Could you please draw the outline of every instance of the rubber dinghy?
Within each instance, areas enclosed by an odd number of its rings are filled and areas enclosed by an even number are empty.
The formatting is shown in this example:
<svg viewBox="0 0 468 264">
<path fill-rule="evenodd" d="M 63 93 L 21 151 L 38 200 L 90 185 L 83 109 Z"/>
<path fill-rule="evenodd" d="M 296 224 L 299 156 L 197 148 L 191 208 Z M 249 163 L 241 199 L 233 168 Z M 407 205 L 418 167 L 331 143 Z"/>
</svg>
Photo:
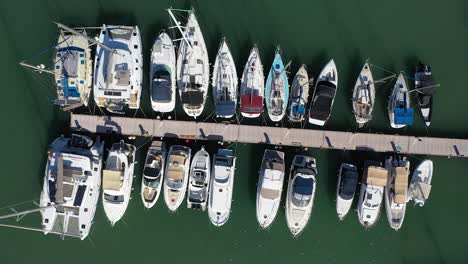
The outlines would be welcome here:
<svg viewBox="0 0 468 264">
<path fill-rule="evenodd" d="M 322 70 L 317 79 L 309 113 L 309 123 L 320 126 L 324 126 L 330 117 L 335 98 L 338 85 L 338 75 L 336 66 L 334 61 L 332 58 Z"/>
</svg>

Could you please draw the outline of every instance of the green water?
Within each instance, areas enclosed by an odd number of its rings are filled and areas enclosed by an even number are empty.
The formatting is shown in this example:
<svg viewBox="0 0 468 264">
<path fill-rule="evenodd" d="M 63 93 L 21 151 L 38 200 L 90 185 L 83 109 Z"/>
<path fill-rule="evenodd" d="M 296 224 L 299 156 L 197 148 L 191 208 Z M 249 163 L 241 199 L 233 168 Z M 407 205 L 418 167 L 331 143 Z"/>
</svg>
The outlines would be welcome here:
<svg viewBox="0 0 468 264">
<path fill-rule="evenodd" d="M 321 68 L 331 57 L 336 60 L 340 81 L 335 105 L 327 130 L 355 131 L 350 100 L 352 87 L 365 59 L 370 58 L 374 64 L 396 72 L 404 69 L 410 76 L 418 58 L 430 64 L 438 82 L 442 84 L 435 98 L 432 126 L 426 130 L 420 117 L 416 116 L 414 126 L 397 131 L 389 128 L 385 102 L 391 90 L 382 85 L 378 89 L 374 119 L 363 131 L 467 138 L 468 123 L 466 101 L 466 86 L 468 34 L 467 1 L 338 1 L 334 0 L 306 1 L 74 1 L 50 0 L 46 1 L 0 0 L 0 74 L 4 93 L 1 108 L 2 130 L 0 207 L 39 198 L 47 148 L 52 139 L 68 131 L 68 116 L 51 105 L 48 100 L 54 93 L 44 85 L 44 79 L 21 68 L 17 63 L 56 42 L 56 29 L 50 21 L 57 20 L 72 25 L 95 26 L 102 24 L 137 24 L 142 32 L 146 66 L 150 46 L 159 31 L 168 25 L 168 16 L 164 9 L 170 6 L 181 8 L 195 7 L 207 44 L 212 62 L 221 37 L 226 35 L 240 74 L 253 42 L 259 46 L 266 69 L 271 63 L 276 45 L 281 45 L 285 61 L 293 60 L 293 74 L 302 62 L 308 65 L 309 73 L 316 77 Z M 318 191 L 312 216 L 307 228 L 298 239 L 293 239 L 287 229 L 283 208 L 279 211 L 276 221 L 268 231 L 260 231 L 255 216 L 255 195 L 259 164 L 265 146 L 239 145 L 235 147 L 238 158 L 231 218 L 225 226 L 218 228 L 211 226 L 207 214 L 182 208 L 176 214 L 169 214 L 161 198 L 153 209 L 145 211 L 139 197 L 142 161 L 146 147 L 141 148 L 133 197 L 123 221 L 112 227 L 108 224 L 100 203 L 89 240 L 81 241 L 10 229 L 0 228 L 1 263 L 92 263 L 96 262 L 115 263 L 200 263 L 345 263 L 467 263 L 468 238 L 466 194 L 468 162 L 464 159 L 433 157 L 435 172 L 431 197 L 424 208 L 408 208 L 403 228 L 398 232 L 391 231 L 383 214 L 376 228 L 366 231 L 358 224 L 356 213 L 352 212 L 344 222 L 339 223 L 335 211 L 335 195 L 336 173 L 340 162 L 350 161 L 360 164 L 367 158 L 382 160 L 383 154 L 343 151 L 309 150 L 318 162 Z M 146 115 L 151 116 L 147 89 L 145 85 L 142 108 Z M 27 225 L 37 224 L 40 218 L 32 215 L 24 218 L 21 223 Z M 288 167 L 294 154 L 303 151 L 286 148 Z M 412 165 L 426 157 L 411 157 Z M 134 144 L 141 145 L 147 140 L 139 137 Z M 386 76 L 384 72 L 375 72 L 378 78 Z M 209 151 L 215 151 L 216 145 L 210 144 Z M 183 118 L 179 108 L 177 119 Z M 209 106 L 203 117 L 209 115 Z"/>
</svg>

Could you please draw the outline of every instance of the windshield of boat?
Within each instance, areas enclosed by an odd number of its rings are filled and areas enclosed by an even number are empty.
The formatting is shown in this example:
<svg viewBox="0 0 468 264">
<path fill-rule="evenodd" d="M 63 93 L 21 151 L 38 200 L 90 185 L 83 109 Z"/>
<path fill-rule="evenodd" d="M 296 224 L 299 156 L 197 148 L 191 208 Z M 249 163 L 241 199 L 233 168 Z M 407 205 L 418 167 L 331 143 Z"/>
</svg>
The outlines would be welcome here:
<svg viewBox="0 0 468 264">
<path fill-rule="evenodd" d="M 180 180 L 176 180 L 169 178 L 168 178 L 166 182 L 167 186 L 172 189 L 181 189 L 183 186 L 183 182 L 182 180 L 178 181 Z"/>
<path fill-rule="evenodd" d="M 293 204 L 299 207 L 304 207 L 308 205 L 311 199 L 313 191 L 314 185 L 314 180 L 311 178 L 304 178 L 300 176 L 296 176 L 298 177 L 294 180 L 293 191 L 293 196 L 292 198 Z"/>
<path fill-rule="evenodd" d="M 340 194 L 339 192 L 341 198 L 348 200 L 353 198 L 355 190 L 357 183 L 357 174 L 355 171 L 347 170 L 343 173 L 343 177 L 340 183 Z"/>
<path fill-rule="evenodd" d="M 145 186 L 153 188 L 157 188 L 159 186 L 160 180 L 159 182 L 159 177 L 157 178 L 151 178 L 145 177 L 143 178 L 144 184 Z"/>
<path fill-rule="evenodd" d="M 120 203 L 124 202 L 124 196 L 122 195 L 109 195 L 111 194 L 104 193 L 104 197 L 107 202 L 114 203 Z"/>
</svg>

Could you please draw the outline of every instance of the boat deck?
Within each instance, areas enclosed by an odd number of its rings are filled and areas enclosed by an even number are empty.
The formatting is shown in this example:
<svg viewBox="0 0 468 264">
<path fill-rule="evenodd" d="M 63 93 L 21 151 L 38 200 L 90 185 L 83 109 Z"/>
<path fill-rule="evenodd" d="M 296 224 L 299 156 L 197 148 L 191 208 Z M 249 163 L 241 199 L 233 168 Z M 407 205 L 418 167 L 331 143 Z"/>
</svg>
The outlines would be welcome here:
<svg viewBox="0 0 468 264">
<path fill-rule="evenodd" d="M 266 144 L 318 148 L 326 149 L 357 150 L 383 152 L 396 152 L 404 154 L 416 154 L 455 157 L 468 157 L 468 139 L 424 137 L 397 135 L 346 132 L 308 129 L 284 128 L 275 127 L 243 125 L 218 123 L 209 123 L 189 121 L 161 120 L 137 118 L 71 114 L 70 129 L 77 131 L 85 131 L 95 133 L 113 133 L 130 136 L 148 136 L 219 141 L 257 144 L 261 143 Z"/>
</svg>

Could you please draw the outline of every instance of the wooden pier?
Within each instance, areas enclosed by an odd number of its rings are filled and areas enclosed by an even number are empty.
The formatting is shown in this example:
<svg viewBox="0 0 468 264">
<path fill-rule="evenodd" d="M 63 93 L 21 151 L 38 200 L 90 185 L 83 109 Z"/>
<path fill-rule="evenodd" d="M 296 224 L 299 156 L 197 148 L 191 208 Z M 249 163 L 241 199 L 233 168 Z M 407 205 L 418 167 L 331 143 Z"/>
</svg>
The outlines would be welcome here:
<svg viewBox="0 0 468 264">
<path fill-rule="evenodd" d="M 146 136 L 204 140 L 258 144 L 266 144 L 344 150 L 358 150 L 382 152 L 396 152 L 404 154 L 416 154 L 455 157 L 468 157 L 468 140 L 464 139 L 425 137 L 379 134 L 332 131 L 308 129 L 285 128 L 217 123 L 209 123 L 189 121 L 161 120 L 123 117 L 118 117 L 71 114 L 70 128 L 75 131 L 85 131 L 95 133 L 113 133 L 130 136 Z"/>
</svg>

